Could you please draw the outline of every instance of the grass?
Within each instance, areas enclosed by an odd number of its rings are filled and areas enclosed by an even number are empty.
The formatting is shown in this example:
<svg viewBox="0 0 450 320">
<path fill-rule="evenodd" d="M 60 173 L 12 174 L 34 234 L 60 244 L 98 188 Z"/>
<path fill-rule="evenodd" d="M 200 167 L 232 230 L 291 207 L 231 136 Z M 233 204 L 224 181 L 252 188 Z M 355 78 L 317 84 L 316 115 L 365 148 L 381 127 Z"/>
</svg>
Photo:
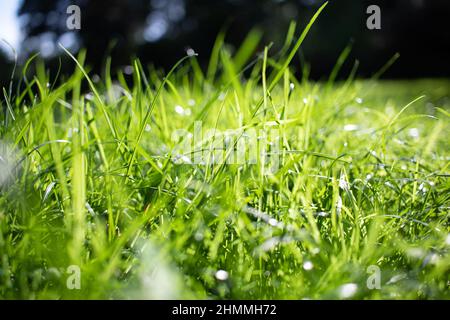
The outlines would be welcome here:
<svg viewBox="0 0 450 320">
<path fill-rule="evenodd" d="M 343 62 L 339 60 L 328 82 L 309 82 L 306 72 L 298 79 L 289 66 L 316 16 L 296 42 L 292 25 L 282 51 L 273 54 L 268 46 L 255 60 L 251 60 L 261 34 L 253 31 L 235 55 L 223 46 L 223 36 L 219 36 L 207 71 L 203 73 L 194 54 L 182 60 L 167 75 L 153 68 L 145 69 L 136 59 L 131 77 L 120 71 L 112 78 L 107 60 L 105 74 L 94 78 L 84 66 L 84 52 L 78 54 L 75 73 L 54 83 L 42 62 L 30 60 L 15 90 L 4 89 L 0 133 L 0 297 L 26 299 L 113 298 L 272 299 L 424 299 L 449 298 L 450 240 L 448 220 L 449 198 L 449 80 L 387 81 L 354 79 L 354 72 L 343 82 L 334 81 Z M 192 152 L 183 152 L 175 138 L 185 130 L 183 143 L 191 142 L 189 132 L 195 137 L 198 123 L 212 134 L 201 136 Z M 236 149 L 254 160 L 235 163 L 213 160 L 212 155 L 228 160 Z M 82 271 L 79 291 L 67 285 L 73 280 L 73 264 Z M 228 148 L 222 143 L 222 133 L 234 129 Z M 373 283 L 379 270 L 380 288 L 370 289 L 366 283 Z M 249 131 L 268 136 L 249 136 Z"/>
</svg>

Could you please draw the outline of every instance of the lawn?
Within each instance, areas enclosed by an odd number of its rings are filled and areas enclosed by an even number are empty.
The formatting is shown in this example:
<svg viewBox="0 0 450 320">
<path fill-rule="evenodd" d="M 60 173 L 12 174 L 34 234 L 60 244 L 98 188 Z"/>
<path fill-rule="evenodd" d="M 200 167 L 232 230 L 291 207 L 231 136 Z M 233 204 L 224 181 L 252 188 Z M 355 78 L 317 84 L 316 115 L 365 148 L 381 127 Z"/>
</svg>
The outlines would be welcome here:
<svg viewBox="0 0 450 320">
<path fill-rule="evenodd" d="M 450 80 L 383 81 L 376 78 L 359 81 L 353 74 L 342 75 L 340 61 L 327 81 L 314 82 L 288 68 L 309 27 L 298 40 L 290 33 L 280 53 L 267 48 L 255 58 L 256 39 L 253 33 L 236 53 L 229 52 L 219 36 L 206 72 L 200 68 L 192 51 L 169 72 L 143 67 L 137 59 L 123 72 L 112 73 L 106 60 L 104 75 L 94 76 L 84 64 L 84 52 L 73 58 L 73 75 L 56 79 L 39 59 L 30 60 L 21 81 L 3 91 L 0 137 L 0 298 L 40 299 L 99 298 L 177 299 L 429 299 L 450 298 L 449 165 Z"/>
</svg>

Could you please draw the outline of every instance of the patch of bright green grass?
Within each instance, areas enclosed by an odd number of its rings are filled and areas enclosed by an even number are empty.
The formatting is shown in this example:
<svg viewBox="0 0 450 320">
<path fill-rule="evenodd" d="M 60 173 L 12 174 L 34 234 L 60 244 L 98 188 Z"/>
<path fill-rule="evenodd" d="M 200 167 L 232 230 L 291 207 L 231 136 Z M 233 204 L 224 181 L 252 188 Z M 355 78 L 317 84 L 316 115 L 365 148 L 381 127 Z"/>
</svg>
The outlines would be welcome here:
<svg viewBox="0 0 450 320">
<path fill-rule="evenodd" d="M 168 74 L 144 69 L 138 61 L 133 62 L 133 77 L 128 82 L 120 71 L 113 81 L 106 66 L 106 74 L 94 83 L 84 66 L 82 52 L 77 58 L 77 68 L 73 75 L 53 85 L 42 63 L 31 61 L 37 71 L 26 77 L 17 91 L 4 91 L 0 132 L 0 297 L 29 299 L 56 298 L 252 298 L 258 299 L 345 298 L 449 298 L 450 239 L 448 222 L 449 198 L 449 112 L 450 80 L 395 81 L 354 80 L 352 74 L 345 82 L 337 82 L 317 83 L 295 77 L 288 67 L 308 30 L 296 42 L 291 29 L 281 54 L 273 53 L 268 48 L 252 62 L 252 54 L 260 36 L 258 32 L 252 33 L 235 55 L 222 47 L 223 37 L 219 37 L 207 72 L 202 72 L 194 55 L 184 59 Z M 242 148 L 238 141 L 251 129 L 274 129 L 278 136 L 265 139 L 259 150 L 244 144 L 244 151 L 262 153 L 253 163 L 213 162 L 209 156 L 218 146 L 213 140 L 228 129 L 238 132 L 230 150 Z M 183 129 L 195 135 L 195 121 L 201 121 L 203 129 L 214 133 L 197 141 L 206 155 L 201 163 L 193 161 L 195 153 L 181 154 L 173 133 Z M 75 280 L 72 265 L 79 266 L 81 273 L 80 289 L 70 289 Z M 265 160 L 280 159 L 276 170 L 267 170 Z"/>
</svg>

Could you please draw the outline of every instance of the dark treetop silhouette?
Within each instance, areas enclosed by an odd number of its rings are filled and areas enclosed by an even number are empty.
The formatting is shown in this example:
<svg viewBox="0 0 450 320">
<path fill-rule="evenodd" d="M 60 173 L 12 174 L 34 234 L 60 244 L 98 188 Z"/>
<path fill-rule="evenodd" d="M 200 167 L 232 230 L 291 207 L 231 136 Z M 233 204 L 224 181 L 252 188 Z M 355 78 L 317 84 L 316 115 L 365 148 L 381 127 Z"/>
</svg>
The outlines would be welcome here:
<svg viewBox="0 0 450 320">
<path fill-rule="evenodd" d="M 260 49 L 266 44 L 274 42 L 274 51 L 283 42 L 290 20 L 296 20 L 300 28 L 304 26 L 308 18 L 323 1 L 313 0 L 142 0 L 125 1 L 117 0 L 23 0 L 19 12 L 21 18 L 24 37 L 20 52 L 23 58 L 37 50 L 50 61 L 49 67 L 58 65 L 56 57 L 62 53 L 57 44 L 59 41 L 75 53 L 81 47 L 88 49 L 87 63 L 100 73 L 106 55 L 112 55 L 113 67 L 127 65 L 135 55 L 144 63 L 152 63 L 159 67 L 170 68 L 184 53 L 187 47 L 192 47 L 199 55 L 200 64 L 206 65 L 214 41 L 221 29 L 226 29 L 226 42 L 235 47 L 241 43 L 248 31 L 255 27 L 262 29 L 264 36 Z M 313 28 L 300 53 L 303 60 L 311 64 L 311 77 L 316 78 L 327 76 L 341 51 L 349 42 L 353 41 L 352 55 L 347 67 L 351 66 L 353 59 L 360 59 L 359 75 L 369 76 L 384 64 L 396 52 L 401 52 L 401 59 L 387 72 L 386 77 L 419 77 L 448 76 L 450 69 L 447 59 L 449 52 L 443 45 L 447 39 L 446 16 L 450 11 L 450 1 L 399 0 L 369 1 L 331 0 L 326 10 Z M 382 30 L 368 30 L 366 26 L 366 8 L 371 4 L 378 4 L 382 11 Z M 81 9 L 81 29 L 72 31 L 66 29 L 67 7 L 76 3 Z M 1 81 L 8 79 L 8 68 L 2 68 Z M 298 65 L 302 59 L 296 59 Z M 68 72 L 73 69 L 62 69 Z"/>
</svg>

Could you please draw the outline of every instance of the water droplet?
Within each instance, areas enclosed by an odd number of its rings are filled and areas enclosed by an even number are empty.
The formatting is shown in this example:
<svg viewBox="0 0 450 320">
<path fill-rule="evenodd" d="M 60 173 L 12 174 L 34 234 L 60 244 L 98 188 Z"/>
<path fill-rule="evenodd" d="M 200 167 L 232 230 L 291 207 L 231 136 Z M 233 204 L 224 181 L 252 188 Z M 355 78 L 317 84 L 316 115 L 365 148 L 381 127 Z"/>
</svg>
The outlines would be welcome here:
<svg viewBox="0 0 450 320">
<path fill-rule="evenodd" d="M 91 91 L 90 93 L 88 93 L 85 95 L 85 99 L 91 101 L 95 100 L 94 99 L 94 95 Z"/>
<path fill-rule="evenodd" d="M 174 156 L 173 162 L 176 164 L 192 164 L 191 160 L 188 156 L 182 155 L 178 155 Z M 175 178 L 178 179 L 178 177 Z"/>
<path fill-rule="evenodd" d="M 219 281 L 224 281 L 228 279 L 229 275 L 227 271 L 223 270 L 218 270 L 215 275 L 216 279 L 221 280 Z"/>
<path fill-rule="evenodd" d="M 175 112 L 181 115 L 185 114 L 184 113 L 184 108 L 182 106 L 178 105 L 176 105 L 175 108 Z"/>
<path fill-rule="evenodd" d="M 428 259 L 430 264 L 435 265 L 437 265 L 439 263 L 440 259 L 439 255 L 435 253 L 428 255 L 427 258 Z"/>
<path fill-rule="evenodd" d="M 386 284 L 392 284 L 397 282 L 401 280 L 406 278 L 406 275 L 404 274 L 399 274 L 397 275 L 396 275 L 391 278 L 390 279 Z"/>
<path fill-rule="evenodd" d="M 339 187 L 344 190 L 348 190 L 349 188 L 349 186 L 345 176 L 345 174 L 341 174 L 339 181 Z"/>
<path fill-rule="evenodd" d="M 342 208 L 342 199 L 339 195 L 338 197 L 336 207 L 336 212 L 339 216 L 340 215 Z"/>
<path fill-rule="evenodd" d="M 413 128 L 409 129 L 409 136 L 411 136 L 413 138 L 419 138 L 419 130 L 416 128 Z"/>
<path fill-rule="evenodd" d="M 307 271 L 312 270 L 314 266 L 312 262 L 310 261 L 305 261 L 303 265 L 303 269 Z"/>
<path fill-rule="evenodd" d="M 340 298 L 344 299 L 353 297 L 356 293 L 358 288 L 357 284 L 353 283 L 343 284 L 339 289 L 339 294 Z"/>
<path fill-rule="evenodd" d="M 128 65 L 123 68 L 123 72 L 127 75 L 131 75 L 133 72 L 133 67 L 129 65 Z"/>
<path fill-rule="evenodd" d="M 343 131 L 355 131 L 359 129 L 359 126 L 355 124 L 346 124 L 343 129 L 345 130 Z"/>
<path fill-rule="evenodd" d="M 197 55 L 195 51 L 193 50 L 195 49 L 189 48 L 186 50 L 186 54 L 191 57 L 194 56 L 196 56 Z"/>
<path fill-rule="evenodd" d="M 270 219 L 269 219 L 268 223 L 270 224 L 268 225 L 274 226 L 274 227 L 278 225 L 278 221 L 276 219 L 272 218 Z"/>
<path fill-rule="evenodd" d="M 199 232 L 199 231 L 195 233 L 194 238 L 196 241 L 202 241 L 204 237 L 202 232 Z"/>
</svg>

